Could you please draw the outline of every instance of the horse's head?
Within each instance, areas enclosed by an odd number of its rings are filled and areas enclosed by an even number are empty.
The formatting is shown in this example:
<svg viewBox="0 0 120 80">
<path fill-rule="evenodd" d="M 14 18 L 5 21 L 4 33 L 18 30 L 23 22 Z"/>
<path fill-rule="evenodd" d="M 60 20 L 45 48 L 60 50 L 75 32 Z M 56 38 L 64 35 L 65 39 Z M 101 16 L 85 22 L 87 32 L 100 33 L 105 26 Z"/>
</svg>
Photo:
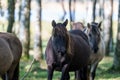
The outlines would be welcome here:
<svg viewBox="0 0 120 80">
<path fill-rule="evenodd" d="M 84 26 L 82 22 L 71 22 L 72 28 L 72 30 L 78 30 L 76 29 L 81 30 L 83 31 L 84 27 Z"/>
<path fill-rule="evenodd" d="M 61 23 L 56 23 L 53 19 L 52 24 L 53 28 L 52 33 L 52 39 L 54 51 L 60 56 L 62 56 L 66 53 L 67 49 L 68 37 L 68 33 L 66 28 L 68 21 L 67 19 L 65 22 Z"/>
<path fill-rule="evenodd" d="M 101 31 L 101 21 L 100 23 L 92 22 L 90 25 L 88 22 L 87 26 L 86 35 L 87 33 L 90 43 L 91 46 L 93 51 L 95 52 L 93 53 L 97 53 L 97 52 L 99 48 L 99 44 L 101 39 L 100 29 Z"/>
</svg>

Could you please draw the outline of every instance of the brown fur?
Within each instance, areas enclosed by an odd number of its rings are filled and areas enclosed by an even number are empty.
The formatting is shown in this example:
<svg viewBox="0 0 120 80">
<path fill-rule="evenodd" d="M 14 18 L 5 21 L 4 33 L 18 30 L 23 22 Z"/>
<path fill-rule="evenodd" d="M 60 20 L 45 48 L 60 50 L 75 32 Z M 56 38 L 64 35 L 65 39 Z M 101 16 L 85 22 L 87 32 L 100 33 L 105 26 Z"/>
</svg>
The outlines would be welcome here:
<svg viewBox="0 0 120 80">
<path fill-rule="evenodd" d="M 72 27 L 72 30 L 77 30 L 75 29 L 82 30 L 84 29 L 84 26 L 82 22 L 73 22 L 71 23 Z"/>
<path fill-rule="evenodd" d="M 91 80 L 94 80 L 95 76 L 96 69 L 100 61 L 103 59 L 105 53 L 105 45 L 104 45 L 104 41 L 103 42 L 102 35 L 100 33 L 101 28 L 100 27 L 101 26 L 101 23 L 98 24 L 98 23 L 95 23 L 95 22 L 91 23 L 92 24 L 87 26 L 88 28 L 87 27 L 85 32 L 89 39 L 89 34 L 92 30 L 91 31 L 92 27 L 94 25 L 94 26 L 98 26 L 99 31 L 98 32 L 96 32 L 96 34 L 100 34 L 100 40 L 98 40 L 99 41 L 98 47 L 99 47 L 99 50 L 97 51 L 97 53 L 94 53 L 93 49 L 92 52 L 90 56 L 90 62 L 89 62 L 91 67 L 91 69 L 90 69 Z M 78 23 L 74 23 L 74 29 L 77 30 L 79 29 L 82 30 L 81 26 L 78 26 Z M 91 42 L 89 42 L 91 44 Z M 78 28 L 78 27 L 80 27 Z M 92 26 L 91 25 L 92 25 Z M 91 26 L 91 27 L 90 27 Z M 82 74 L 82 73 L 81 73 Z"/>
<path fill-rule="evenodd" d="M 54 70 L 60 71 L 62 72 L 61 79 L 62 80 L 69 80 L 69 72 L 71 71 L 75 71 L 81 69 L 82 67 L 86 67 L 85 70 L 87 71 L 84 73 L 88 74 L 87 73 L 88 68 L 86 66 L 89 64 L 89 59 L 91 51 L 90 53 L 90 47 L 87 42 L 88 41 L 84 40 L 80 34 L 76 35 L 74 34 L 77 33 L 76 30 L 71 32 L 68 32 L 66 28 L 67 23 L 67 19 L 64 23 L 57 23 L 57 25 L 55 21 L 52 21 L 53 31 L 52 30 L 52 35 L 49 40 L 45 51 L 46 60 L 48 68 L 48 80 L 52 80 L 52 78 Z M 87 80 L 87 76 L 85 74 L 84 79 L 85 80 Z M 64 54 L 61 54 L 62 53 Z"/>
<path fill-rule="evenodd" d="M 5 79 L 5 75 L 7 72 L 8 78 L 10 80 L 18 80 L 19 74 L 19 63 L 22 53 L 22 46 L 18 38 L 12 34 L 8 33 L 4 33 L 0 32 L 0 50 L 1 48 L 0 52 L 0 56 L 4 56 L 2 57 L 0 57 L 0 74 L 4 80 Z"/>
</svg>

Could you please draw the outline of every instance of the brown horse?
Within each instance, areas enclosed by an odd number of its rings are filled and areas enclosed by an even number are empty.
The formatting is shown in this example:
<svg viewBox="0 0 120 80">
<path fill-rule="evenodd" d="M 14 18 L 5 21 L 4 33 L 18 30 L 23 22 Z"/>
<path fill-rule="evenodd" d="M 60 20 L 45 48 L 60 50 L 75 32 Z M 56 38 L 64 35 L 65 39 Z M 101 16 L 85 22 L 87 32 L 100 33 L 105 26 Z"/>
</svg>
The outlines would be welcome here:
<svg viewBox="0 0 120 80">
<path fill-rule="evenodd" d="M 21 57 L 22 51 L 22 47 L 20 42 L 18 38 L 12 34 L 8 33 L 1 33 L 0 31 L 0 75 L 3 80 L 18 80 L 19 78 L 19 62 Z"/>
<path fill-rule="evenodd" d="M 85 27 L 84 26 L 82 22 L 71 22 L 72 28 L 72 30 L 82 30 L 83 31 Z"/>
<path fill-rule="evenodd" d="M 90 47 L 86 41 L 80 36 L 78 35 L 80 34 L 76 35 L 75 36 L 74 31 L 71 32 L 67 31 L 66 26 L 68 22 L 68 20 L 67 20 L 63 23 L 56 23 L 53 19 L 52 24 L 53 28 L 52 31 L 52 35 L 49 40 L 45 51 L 46 60 L 48 69 L 48 80 L 52 80 L 52 78 L 54 70 L 60 71 L 62 72 L 61 79 L 59 80 L 68 80 L 70 79 L 69 72 L 72 71 L 76 71 L 84 67 L 86 67 L 86 72 L 85 72 L 87 75 L 87 68 L 86 66 L 88 65 L 91 51 L 90 48 Z M 88 80 L 89 77 L 86 75 L 84 77 L 85 79 L 83 80 Z"/>
<path fill-rule="evenodd" d="M 91 46 L 92 52 L 91 56 L 90 57 L 90 62 L 91 66 L 90 64 L 91 70 L 90 68 L 91 75 L 90 73 L 91 77 L 91 80 L 94 80 L 97 67 L 99 63 L 103 58 L 105 54 L 105 45 L 102 37 L 101 30 L 101 21 L 100 23 L 92 22 L 90 25 L 88 22 L 88 25 L 86 29 L 84 31 L 88 36 L 89 42 Z"/>
<path fill-rule="evenodd" d="M 87 28 L 82 29 L 84 32 L 88 37 L 89 43 L 91 47 L 92 52 L 90 56 L 90 70 L 91 80 L 94 80 L 95 76 L 96 69 L 99 63 L 103 58 L 105 53 L 105 47 L 104 42 L 102 38 L 101 31 L 101 21 L 100 23 L 92 22 L 90 25 L 88 22 Z M 82 26 L 79 26 L 80 28 L 76 28 L 75 26 L 77 26 L 77 23 L 74 23 L 74 25 L 73 27 L 75 28 L 73 29 L 77 29 L 76 30 L 80 29 Z M 79 75 L 83 73 L 81 72 L 80 72 L 76 75 L 80 74 Z"/>
</svg>

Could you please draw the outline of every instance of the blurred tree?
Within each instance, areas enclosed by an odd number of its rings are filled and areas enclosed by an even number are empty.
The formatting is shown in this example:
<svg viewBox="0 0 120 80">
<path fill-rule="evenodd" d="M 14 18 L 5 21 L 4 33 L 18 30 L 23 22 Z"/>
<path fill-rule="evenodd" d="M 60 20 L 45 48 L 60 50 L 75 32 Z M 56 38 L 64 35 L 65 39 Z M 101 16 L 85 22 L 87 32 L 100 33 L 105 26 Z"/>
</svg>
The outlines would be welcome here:
<svg viewBox="0 0 120 80">
<path fill-rule="evenodd" d="M 36 8 L 37 6 L 36 10 L 37 14 L 36 12 L 36 19 L 35 28 L 35 32 L 34 45 L 34 50 L 35 52 L 34 57 L 37 61 L 41 61 L 43 58 L 42 52 L 43 54 L 42 47 L 42 35 L 41 31 L 42 29 L 42 25 L 40 24 L 42 24 L 41 20 L 42 16 L 41 17 L 42 13 L 42 4 L 41 0 L 35 0 L 37 1 Z"/>
<path fill-rule="evenodd" d="M 14 22 L 14 16 L 15 4 L 15 0 L 8 0 L 8 25 L 7 32 L 10 32 L 11 34 L 13 26 Z"/>
<path fill-rule="evenodd" d="M 64 4 L 64 0 L 61 0 L 61 2 L 62 8 L 64 13 L 61 19 L 62 20 L 64 20 L 65 16 L 67 12 L 66 12 Z"/>
<path fill-rule="evenodd" d="M 119 7 L 118 12 L 118 26 L 117 39 L 116 48 L 114 56 L 114 60 L 112 69 L 114 69 L 118 71 L 120 71 L 120 0 L 119 1 L 119 5 L 118 9 Z"/>
<path fill-rule="evenodd" d="M 22 0 L 21 3 L 21 7 L 20 11 L 21 9 L 20 22 L 20 26 L 22 30 L 21 31 L 20 35 L 22 36 L 21 40 L 23 45 L 23 52 L 26 57 L 29 58 L 29 54 L 30 42 L 30 4 L 31 0 Z"/>
<path fill-rule="evenodd" d="M 111 6 L 110 5 L 111 9 L 110 14 L 108 16 L 108 21 L 109 19 L 108 26 L 109 32 L 108 33 L 109 37 L 106 45 L 106 56 L 109 56 L 109 53 L 112 51 L 110 50 L 114 48 L 112 47 L 113 45 L 113 35 L 112 24 L 113 26 L 112 21 L 113 9 L 113 0 L 110 0 Z"/>
<path fill-rule="evenodd" d="M 97 0 L 93 0 L 93 23 L 95 20 L 96 16 L 95 12 L 96 14 L 96 6 Z"/>
<path fill-rule="evenodd" d="M 75 21 L 75 6 L 76 0 L 73 1 L 73 6 L 72 4 L 72 0 L 69 0 L 69 9 L 70 19 L 70 23 Z M 72 27 L 69 28 L 72 29 Z"/>
<path fill-rule="evenodd" d="M 3 17 L 4 17 L 3 5 L 2 2 L 4 1 L 0 0 L 0 16 Z M 2 29 L 4 32 L 4 24 L 5 23 L 1 22 Z M 3 18 L 0 18 L 0 20 L 1 19 Z M 1 20 L 1 21 L 2 21 L 3 20 Z"/>
<path fill-rule="evenodd" d="M 101 19 L 104 19 L 104 2 L 106 1 L 102 0 L 99 0 L 100 9 L 99 7 L 100 11 L 99 9 L 99 15 Z"/>
</svg>

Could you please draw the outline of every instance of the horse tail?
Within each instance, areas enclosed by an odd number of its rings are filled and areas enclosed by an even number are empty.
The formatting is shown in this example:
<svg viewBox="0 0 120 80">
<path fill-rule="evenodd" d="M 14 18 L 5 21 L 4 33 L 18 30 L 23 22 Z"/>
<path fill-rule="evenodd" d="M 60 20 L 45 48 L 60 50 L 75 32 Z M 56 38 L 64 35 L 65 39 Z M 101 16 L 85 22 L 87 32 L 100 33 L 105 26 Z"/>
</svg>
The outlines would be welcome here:
<svg viewBox="0 0 120 80">
<path fill-rule="evenodd" d="M 19 80 L 19 62 L 16 66 L 15 71 L 14 69 L 13 80 Z"/>
</svg>

